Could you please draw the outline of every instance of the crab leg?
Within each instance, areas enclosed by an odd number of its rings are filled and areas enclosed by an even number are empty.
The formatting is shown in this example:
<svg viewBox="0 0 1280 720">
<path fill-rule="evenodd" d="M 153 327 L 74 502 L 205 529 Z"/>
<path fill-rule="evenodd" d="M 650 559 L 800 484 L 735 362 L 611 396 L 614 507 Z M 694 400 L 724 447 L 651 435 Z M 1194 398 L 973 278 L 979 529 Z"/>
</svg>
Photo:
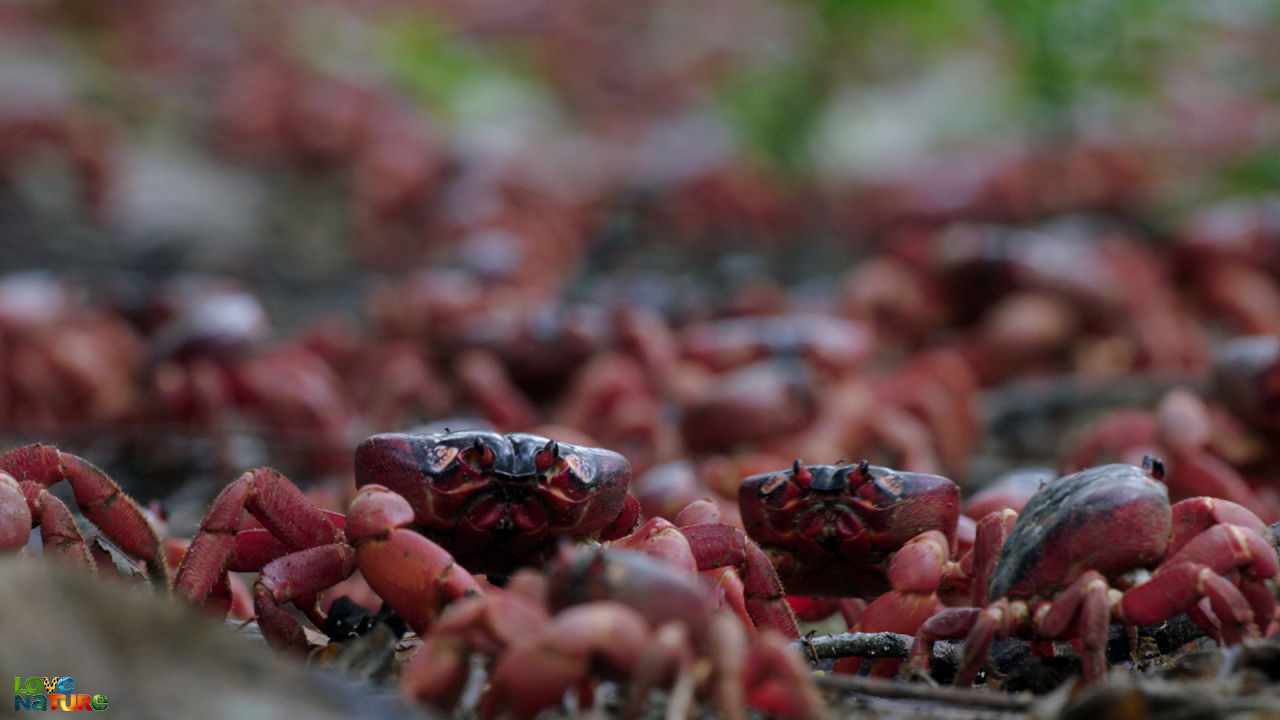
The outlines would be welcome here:
<svg viewBox="0 0 1280 720">
<path fill-rule="evenodd" d="M 644 658 L 650 632 L 646 620 L 633 609 L 617 602 L 601 601 L 567 609 L 554 617 L 542 628 L 535 631 L 537 636 L 511 650 L 496 665 L 491 673 L 489 690 L 482 699 L 478 712 L 481 718 L 492 718 L 504 710 L 514 718 L 531 718 L 547 707 L 559 701 L 566 691 L 589 676 L 592 666 L 603 666 L 618 676 L 631 677 Z"/>
<path fill-rule="evenodd" d="M 799 636 L 794 616 L 785 601 L 782 585 L 772 564 L 763 550 L 740 529 L 723 523 L 682 526 L 679 531 L 687 538 L 700 570 L 728 567 L 736 568 L 742 580 L 745 606 L 757 628 L 772 627 L 792 639 Z"/>
<path fill-rule="evenodd" d="M 1211 527 L 1193 538 L 1156 570 L 1150 580 L 1126 592 L 1121 603 L 1121 610 L 1127 621 L 1141 624 L 1155 621 L 1189 608 L 1202 597 L 1208 597 L 1214 613 L 1222 623 L 1221 629 L 1203 628 L 1212 635 L 1220 634 L 1229 642 L 1244 636 L 1255 636 L 1268 627 L 1275 612 L 1275 601 L 1257 590 L 1264 579 L 1274 577 L 1280 569 L 1274 549 L 1257 533 L 1248 528 L 1224 524 Z M 1241 571 L 1240 589 L 1223 576 L 1233 570 Z M 1248 598 L 1241 590 L 1250 587 Z"/>
<path fill-rule="evenodd" d="M 977 607 L 951 607 L 942 609 L 922 624 L 916 634 L 909 655 L 908 666 L 928 675 L 934 643 L 938 640 L 964 637 L 973 629 L 983 611 Z"/>
<path fill-rule="evenodd" d="M 306 649 L 307 642 L 299 622 L 281 606 L 301 598 L 310 598 L 350 576 L 356 569 L 355 551 L 344 543 L 332 543 L 298 551 L 268 563 L 262 570 L 261 578 L 254 585 L 254 605 L 260 627 L 267 640 L 276 646 Z"/>
<path fill-rule="evenodd" d="M 356 550 L 356 560 L 369 586 L 420 635 L 424 635 L 444 605 L 465 595 L 483 593 L 478 583 L 447 551 L 408 527 L 414 522 L 414 512 L 406 499 L 380 485 L 365 485 L 350 505 L 345 531 Z"/>
<path fill-rule="evenodd" d="M 204 517 L 178 571 L 173 591 L 193 604 L 203 604 L 221 575 L 226 574 L 235 548 L 243 511 L 247 510 L 290 550 L 294 551 L 342 541 L 342 534 L 328 517 L 282 474 L 268 468 L 259 468 L 244 473 L 219 494 Z"/>
<path fill-rule="evenodd" d="M 0 471 L 0 550 L 16 550 L 25 546 L 35 525 L 41 527 L 42 544 L 46 553 L 93 571 L 96 567 L 85 542 L 69 510 L 62 501 L 41 487 L 31 486 L 27 488 L 32 494 L 28 499 L 16 480 Z"/>
<path fill-rule="evenodd" d="M 1036 603 L 1033 614 L 1034 624 L 1040 636 L 1051 639 L 1066 637 L 1073 629 L 1081 642 L 1081 658 L 1083 674 L 1086 684 L 1104 676 L 1106 669 L 1106 638 L 1111 614 L 1108 598 L 1108 585 L 1104 577 L 1096 571 L 1088 571 L 1079 577 L 1053 601 Z M 966 643 L 966 661 L 970 649 Z"/>
<path fill-rule="evenodd" d="M 30 509 L 22 489 L 13 477 L 0 472 L 0 550 L 18 550 L 25 546 L 30 536 L 33 525 Z"/>
<path fill-rule="evenodd" d="M 72 534 L 74 523 L 60 501 L 48 502 L 55 499 L 45 491 L 64 478 L 70 482 L 77 503 L 84 516 L 126 553 L 146 563 L 150 575 L 155 579 L 168 583 L 169 572 L 161 539 L 140 508 L 123 490 L 100 469 L 76 455 L 61 452 L 55 447 L 36 444 L 16 449 L 0 457 L 0 471 L 7 474 L 17 481 L 32 511 L 33 520 L 53 520 L 62 550 L 61 554 L 73 553 L 78 556 L 81 551 L 68 548 L 72 545 L 84 545 L 78 529 Z"/>
<path fill-rule="evenodd" d="M 971 556 L 973 578 L 972 601 L 975 606 L 985 605 L 988 584 L 993 573 L 1001 550 L 1017 519 L 1017 513 L 1009 509 L 992 511 L 978 521 L 975 533 L 975 541 Z"/>
</svg>

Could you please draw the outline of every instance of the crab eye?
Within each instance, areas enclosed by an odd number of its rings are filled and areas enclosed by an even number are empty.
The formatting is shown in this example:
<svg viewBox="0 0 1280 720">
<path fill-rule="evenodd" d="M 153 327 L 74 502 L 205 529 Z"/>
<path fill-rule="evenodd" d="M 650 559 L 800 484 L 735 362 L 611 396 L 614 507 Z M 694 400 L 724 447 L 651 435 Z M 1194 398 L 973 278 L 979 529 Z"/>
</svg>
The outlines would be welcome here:
<svg viewBox="0 0 1280 720">
<path fill-rule="evenodd" d="M 467 464 L 479 471 L 487 471 L 492 467 L 496 458 L 493 450 L 486 445 L 480 438 L 475 438 L 471 446 L 459 454 L 461 459 Z"/>
<path fill-rule="evenodd" d="M 1165 467 L 1162 460 L 1152 455 L 1144 455 L 1142 462 L 1142 466 L 1155 480 L 1162 480 L 1165 476 Z"/>
<path fill-rule="evenodd" d="M 535 467 L 540 472 L 545 472 L 558 462 L 559 458 L 559 447 L 555 440 L 552 439 L 537 452 L 534 458 Z"/>
<path fill-rule="evenodd" d="M 811 471 L 803 465 L 801 459 L 797 458 L 794 463 L 792 468 L 793 482 L 800 487 L 807 487 L 813 482 L 813 475 Z"/>
</svg>

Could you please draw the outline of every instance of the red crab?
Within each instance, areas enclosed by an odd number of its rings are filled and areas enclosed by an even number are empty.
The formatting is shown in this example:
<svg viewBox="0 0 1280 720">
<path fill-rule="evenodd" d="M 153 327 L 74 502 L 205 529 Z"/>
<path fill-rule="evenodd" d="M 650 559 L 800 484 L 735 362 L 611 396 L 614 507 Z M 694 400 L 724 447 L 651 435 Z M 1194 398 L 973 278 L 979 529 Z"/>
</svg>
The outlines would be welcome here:
<svg viewBox="0 0 1280 720">
<path fill-rule="evenodd" d="M 950 545 L 954 545 L 960 504 L 958 487 L 949 479 L 935 475 L 901 472 L 863 462 L 856 465 L 804 465 L 799 459 L 791 469 L 751 476 L 741 482 L 739 502 L 745 530 L 768 553 L 787 591 L 799 595 L 871 598 L 891 589 L 885 573 L 890 557 L 912 538 L 929 531 L 939 531 Z"/>
<path fill-rule="evenodd" d="M 1104 675 L 1106 631 L 1112 618 L 1129 624 L 1150 624 L 1186 611 L 1208 635 L 1228 644 L 1269 631 L 1277 603 L 1266 583 L 1280 572 L 1275 551 L 1264 538 L 1266 527 L 1254 514 L 1234 503 L 1200 496 L 1170 506 L 1160 463 L 1149 458 L 1142 468 L 1124 464 L 1101 465 L 1052 481 L 1031 499 L 1009 532 L 991 570 L 985 596 L 995 599 L 984 607 L 944 609 L 921 626 L 911 653 L 911 662 L 926 669 L 933 640 L 967 636 L 965 655 L 954 680 L 958 686 L 971 683 L 986 657 L 992 641 L 1016 633 L 1029 633 L 1040 639 L 1079 639 L 1086 683 Z M 982 532 L 1003 533 L 1008 525 L 980 528 L 979 546 L 983 544 Z"/>
<path fill-rule="evenodd" d="M 771 630 L 750 635 L 728 614 L 717 611 L 707 589 L 686 572 L 646 554 L 623 550 L 563 551 L 546 577 L 525 571 L 517 574 L 506 589 L 458 601 L 443 612 L 403 675 L 402 688 L 406 694 L 446 709 L 457 703 L 468 672 L 468 659 L 475 651 L 495 660 L 478 711 L 482 718 L 504 713 L 525 719 L 558 702 L 567 690 L 577 688 L 585 699 L 599 677 L 628 681 L 630 698 L 621 717 L 635 717 L 653 684 L 673 684 L 672 704 L 688 703 L 691 690 L 712 694 L 725 717 L 742 717 L 745 703 L 783 717 L 816 717 L 825 712 L 807 667 L 782 636 Z"/>
<path fill-rule="evenodd" d="M 266 468 L 250 471 L 222 491 L 209 510 L 178 572 L 176 592 L 194 603 L 203 603 L 228 569 L 264 571 L 255 588 L 255 602 L 264 631 L 278 644 L 301 644 L 297 623 L 278 605 L 312 596 L 342 580 L 359 567 L 374 591 L 401 614 L 414 629 L 423 633 L 440 605 L 478 587 L 462 566 L 478 572 L 505 574 L 547 558 L 560 538 L 616 537 L 634 527 L 639 508 L 626 489 L 630 474 L 625 458 L 608 450 L 569 444 L 534 435 L 476 430 L 442 434 L 382 434 L 367 439 L 356 451 L 355 472 L 361 491 L 351 504 L 344 527 L 305 498 L 286 478 Z M 266 528 L 240 532 L 241 514 L 248 509 Z"/>
<path fill-rule="evenodd" d="M 542 564 L 560 539 L 614 539 L 634 526 L 639 507 L 625 491 L 630 472 L 625 459 L 613 452 L 517 433 L 505 435 L 478 430 L 430 435 L 386 434 L 367 439 L 356 452 L 356 481 L 363 488 L 350 508 L 344 527 L 309 502 L 284 477 L 265 468 L 249 472 L 226 489 L 214 503 L 179 570 L 177 592 L 196 604 L 204 601 L 228 570 L 262 570 L 264 576 L 255 589 L 255 602 L 265 630 L 279 645 L 301 643 L 296 624 L 277 606 L 292 600 L 309 607 L 311 596 L 335 584 L 359 567 L 374 590 L 421 633 L 442 604 L 478 587 L 461 569 L 507 575 L 517 568 Z M 752 620 L 796 634 L 794 622 L 779 601 L 782 589 L 767 561 L 739 530 L 704 520 L 673 533 L 652 523 L 617 541 L 669 557 L 679 554 L 690 569 L 734 568 L 740 583 L 732 587 L 729 606 L 742 608 Z M 239 532 L 241 512 L 247 508 L 265 528 Z"/>
<path fill-rule="evenodd" d="M 941 476 L 896 471 L 863 463 L 844 466 L 803 465 L 798 459 L 791 470 L 755 475 L 742 482 L 739 498 L 745 528 L 771 557 L 789 594 L 843 598 L 835 603 L 853 630 L 912 633 L 943 605 L 943 595 L 965 597 L 971 584 L 965 563 L 956 562 L 960 491 L 954 483 Z M 808 619 L 819 617 L 833 604 L 820 602 L 801 613 Z M 890 674 L 897 666 L 897 661 L 878 661 L 874 669 L 877 674 Z M 846 662 L 836 668 L 857 672 L 857 662 Z"/>
</svg>

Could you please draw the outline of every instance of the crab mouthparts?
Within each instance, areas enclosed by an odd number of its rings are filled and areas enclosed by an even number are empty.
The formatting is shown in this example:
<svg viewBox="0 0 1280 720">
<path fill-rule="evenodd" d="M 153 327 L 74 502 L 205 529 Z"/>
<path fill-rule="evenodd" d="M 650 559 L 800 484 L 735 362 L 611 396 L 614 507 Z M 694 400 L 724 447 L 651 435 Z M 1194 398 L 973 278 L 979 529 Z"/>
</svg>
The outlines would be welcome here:
<svg viewBox="0 0 1280 720">
<path fill-rule="evenodd" d="M 501 532 L 532 532 L 544 526 L 547 522 L 547 515 L 540 502 L 535 498 L 529 496 L 517 497 L 501 497 L 496 494 L 491 494 L 477 501 L 467 513 L 467 518 L 472 525 L 485 530 Z"/>
<path fill-rule="evenodd" d="M 797 529 L 802 536 L 822 545 L 833 546 L 856 534 L 859 525 L 849 509 L 841 507 L 826 507 L 809 512 L 800 519 Z"/>
</svg>

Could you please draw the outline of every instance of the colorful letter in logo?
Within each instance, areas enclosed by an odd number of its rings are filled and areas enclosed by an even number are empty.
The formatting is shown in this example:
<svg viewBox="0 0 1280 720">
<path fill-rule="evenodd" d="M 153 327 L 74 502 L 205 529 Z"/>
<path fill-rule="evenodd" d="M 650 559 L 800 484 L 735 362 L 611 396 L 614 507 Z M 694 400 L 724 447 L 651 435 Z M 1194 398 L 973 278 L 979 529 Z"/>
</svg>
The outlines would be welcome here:
<svg viewBox="0 0 1280 720">
<path fill-rule="evenodd" d="M 91 695 L 75 694 L 75 685 L 73 679 L 67 676 L 53 677 L 15 677 L 15 710 L 35 710 L 39 711 L 60 710 L 69 711 L 73 710 L 96 711 L 107 710 L 108 700 L 105 695 Z"/>
</svg>

